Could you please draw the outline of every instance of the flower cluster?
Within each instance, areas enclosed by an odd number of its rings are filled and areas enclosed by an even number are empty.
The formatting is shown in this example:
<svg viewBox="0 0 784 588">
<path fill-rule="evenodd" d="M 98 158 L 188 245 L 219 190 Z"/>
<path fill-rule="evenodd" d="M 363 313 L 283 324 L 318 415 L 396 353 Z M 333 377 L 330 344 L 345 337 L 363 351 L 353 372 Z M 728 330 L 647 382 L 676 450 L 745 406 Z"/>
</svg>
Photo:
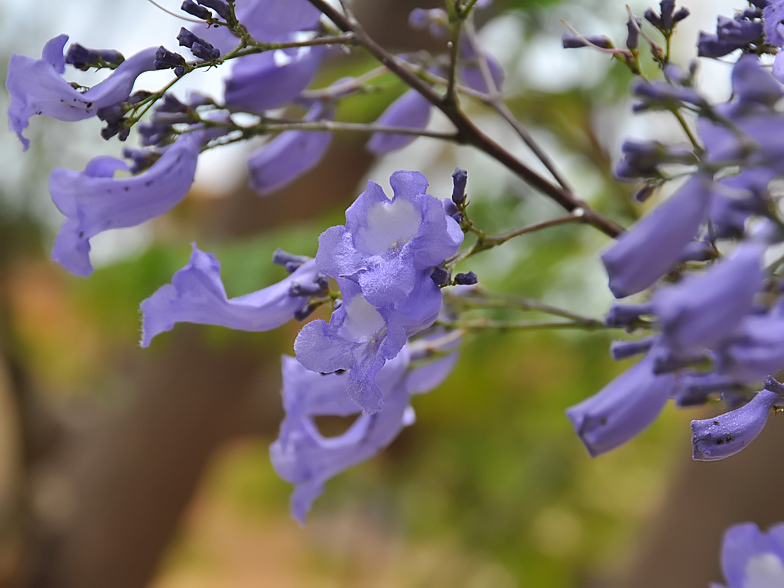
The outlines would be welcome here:
<svg viewBox="0 0 784 588">
<path fill-rule="evenodd" d="M 732 70 L 732 97 L 728 102 L 712 106 L 693 85 L 694 75 L 671 64 L 664 65 L 664 81 L 636 83 L 633 92 L 640 100 L 634 110 L 658 109 L 696 114 L 696 136 L 685 126 L 691 144 L 670 146 L 657 142 L 626 142 L 616 174 L 622 179 L 643 181 L 645 197 L 674 177 L 689 176 L 665 203 L 654 209 L 601 255 L 615 298 L 642 297 L 639 303 L 612 306 L 606 324 L 632 331 L 643 329 L 654 331 L 651 337 L 616 342 L 611 350 L 616 360 L 644 353 L 643 359 L 596 395 L 566 411 L 592 456 L 620 445 L 651 424 L 669 398 L 680 406 L 702 404 L 717 397 L 733 410 L 714 419 L 692 422 L 695 460 L 718 460 L 740 451 L 759 433 L 772 409 L 784 406 L 783 388 L 773 377 L 784 368 L 784 339 L 781 335 L 782 293 L 777 264 L 766 265 L 766 252 L 784 240 L 770 182 L 784 173 L 780 135 L 784 117 L 774 106 L 784 93 L 784 87 L 752 51 L 759 45 L 782 46 L 778 36 L 780 2 L 738 13 L 735 19 L 720 19 L 716 38 L 701 34 L 700 54 L 713 56 L 743 49 Z M 662 15 L 673 8 L 662 1 Z M 766 388 L 754 394 L 763 379 Z"/>
</svg>

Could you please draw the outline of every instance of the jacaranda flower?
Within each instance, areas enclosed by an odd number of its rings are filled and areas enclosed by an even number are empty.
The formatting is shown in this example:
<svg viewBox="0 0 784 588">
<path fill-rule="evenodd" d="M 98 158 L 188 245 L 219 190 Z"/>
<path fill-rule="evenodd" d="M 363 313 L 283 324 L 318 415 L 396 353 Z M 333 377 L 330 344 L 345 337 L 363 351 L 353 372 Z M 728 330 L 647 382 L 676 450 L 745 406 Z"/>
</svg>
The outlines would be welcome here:
<svg viewBox="0 0 784 588">
<path fill-rule="evenodd" d="M 103 81 L 82 93 L 75 89 L 61 77 L 65 70 L 64 46 L 68 39 L 68 35 L 60 35 L 45 43 L 42 58 L 38 60 L 14 54 L 9 63 L 6 87 L 11 97 L 11 102 L 8 111 L 10 130 L 16 132 L 26 151 L 30 142 L 22 134 L 31 116 L 46 115 L 61 121 L 79 121 L 95 115 L 99 109 L 124 101 L 131 94 L 136 78 L 143 72 L 153 70 L 156 48 L 151 48 L 140 52 L 126 60 Z"/>
<path fill-rule="evenodd" d="M 225 81 L 225 100 L 228 105 L 237 107 L 259 114 L 266 110 L 281 106 L 297 97 L 309 84 L 316 72 L 327 50 L 322 46 L 306 48 L 272 51 L 247 56 L 237 60 L 232 70 L 231 76 Z"/>
<path fill-rule="evenodd" d="M 767 533 L 762 533 L 755 523 L 744 523 L 729 528 L 725 533 L 722 546 L 721 565 L 727 584 L 726 588 L 776 588 L 784 585 L 784 524 L 780 523 L 769 528 Z M 726 587 L 714 583 L 711 588 L 724 588 Z"/>
<path fill-rule="evenodd" d="M 76 172 L 60 168 L 53 170 L 50 176 L 49 187 L 55 205 L 66 217 L 55 240 L 52 258 L 73 274 L 87 277 L 93 270 L 89 257 L 90 246 L 89 239 L 105 230 L 135 226 L 165 213 L 183 199 L 188 192 L 193 181 L 199 152 L 204 136 L 202 130 L 180 136 L 151 167 L 139 175 L 120 178 L 113 177 L 116 170 L 129 170 L 128 164 L 112 157 L 98 157 L 91 160 L 83 171 Z"/>
<path fill-rule="evenodd" d="M 579 437 L 592 457 L 605 453 L 621 445 L 640 433 L 652 423 L 662 410 L 669 396 L 675 388 L 677 381 L 675 376 L 670 374 L 655 375 L 652 370 L 653 364 L 651 353 L 606 386 L 601 391 L 578 404 L 567 409 L 566 413 Z"/>
<path fill-rule="evenodd" d="M 250 187 L 259 194 L 264 195 L 274 191 L 288 184 L 307 172 L 318 164 L 326 153 L 332 140 L 332 133 L 327 131 L 312 131 L 291 130 L 283 132 L 248 157 Z M 303 120 L 312 121 L 331 117 L 331 111 L 325 112 L 324 104 L 320 102 L 313 106 Z"/>
<path fill-rule="evenodd" d="M 408 128 L 413 129 L 424 129 L 427 125 L 430 117 L 431 105 L 420 93 L 413 89 L 407 91 L 388 106 L 379 118 L 375 121 L 376 125 Z M 378 132 L 372 135 L 366 146 L 369 151 L 379 155 L 401 149 L 417 139 L 417 135 L 394 134 Z"/>
<path fill-rule="evenodd" d="M 307 261 L 282 281 L 261 290 L 239 297 L 228 299 L 220 277 L 220 263 L 210 254 L 202 252 L 194 245 L 190 260 L 185 267 L 174 274 L 171 284 L 164 285 L 141 304 L 143 320 L 141 345 L 146 348 L 157 334 L 171 330 L 175 323 L 182 322 L 222 326 L 233 329 L 247 331 L 267 331 L 278 327 L 292 319 L 308 302 L 308 296 L 299 295 L 295 287 L 305 290 L 318 289 L 319 273 L 314 260 Z"/>
<path fill-rule="evenodd" d="M 739 408 L 713 418 L 692 421 L 691 426 L 693 434 L 692 440 L 693 446 L 693 459 L 700 461 L 711 461 L 723 459 L 737 453 L 743 449 L 756 438 L 763 428 L 773 407 L 782 400 L 776 393 L 768 390 L 762 390 L 747 404 Z"/>
<path fill-rule="evenodd" d="M 652 285 L 678 262 L 682 252 L 689 242 L 694 239 L 700 226 L 707 216 L 711 198 L 711 179 L 699 173 L 693 177 L 672 197 L 641 220 L 631 229 L 619 237 L 616 243 L 600 256 L 609 275 L 609 287 L 616 298 L 622 298 L 641 291 Z"/>
</svg>

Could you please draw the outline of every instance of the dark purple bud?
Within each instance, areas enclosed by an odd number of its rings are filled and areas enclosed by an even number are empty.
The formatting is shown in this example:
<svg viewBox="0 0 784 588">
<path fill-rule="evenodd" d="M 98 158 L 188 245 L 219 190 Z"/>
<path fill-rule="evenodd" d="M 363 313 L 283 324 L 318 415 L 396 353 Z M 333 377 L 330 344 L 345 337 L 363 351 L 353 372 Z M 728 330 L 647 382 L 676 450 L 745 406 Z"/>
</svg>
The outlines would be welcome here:
<svg viewBox="0 0 784 588">
<path fill-rule="evenodd" d="M 154 64 L 155 69 L 169 69 L 184 66 L 186 62 L 182 55 L 169 51 L 161 45 L 156 52 Z"/>
<path fill-rule="evenodd" d="M 479 282 L 476 274 L 472 271 L 470 271 L 466 273 L 459 273 L 455 275 L 454 281 L 456 285 L 473 285 Z"/>
<path fill-rule="evenodd" d="M 88 49 L 76 43 L 72 43 L 69 48 L 65 56 L 65 63 L 69 64 L 80 70 L 85 71 L 92 67 L 98 68 L 107 66 L 116 67 L 120 65 L 125 59 L 123 55 L 117 51 L 113 50 L 96 50 Z"/>
<path fill-rule="evenodd" d="M 294 312 L 293 317 L 297 321 L 301 322 L 308 318 L 321 304 L 320 302 L 311 302 L 302 308 Z"/>
<path fill-rule="evenodd" d="M 760 9 L 764 9 L 766 7 L 770 4 L 770 0 L 748 0 L 750 4 L 754 5 L 755 6 Z"/>
<path fill-rule="evenodd" d="M 563 48 L 575 48 L 588 47 L 594 45 L 604 49 L 610 49 L 614 48 L 611 40 L 607 37 L 603 35 L 589 35 L 580 37 L 570 34 L 565 34 L 562 38 L 562 44 Z"/>
<path fill-rule="evenodd" d="M 653 310 L 651 304 L 643 304 L 639 305 L 612 305 L 605 318 L 605 324 L 610 327 L 625 328 L 632 327 L 643 316 L 652 314 Z"/>
<path fill-rule="evenodd" d="M 655 192 L 658 187 L 658 184 L 647 184 L 640 188 L 634 195 L 634 199 L 638 202 L 644 202 Z"/>
<path fill-rule="evenodd" d="M 185 0 L 181 6 L 181 10 L 194 16 L 201 19 L 206 20 L 212 17 L 212 13 L 208 10 L 202 6 L 197 5 L 193 0 Z"/>
<path fill-rule="evenodd" d="M 116 123 L 123 119 L 128 110 L 127 104 L 121 102 L 116 104 L 99 109 L 96 111 L 96 115 L 100 120 L 111 124 Z"/>
<path fill-rule="evenodd" d="M 211 9 L 223 19 L 223 20 L 228 21 L 231 17 L 231 12 L 230 8 L 228 4 L 225 0 L 197 0 L 199 5 L 205 6 Z"/>
<path fill-rule="evenodd" d="M 131 160 L 132 164 L 130 170 L 132 174 L 137 174 L 151 167 L 160 157 L 160 153 L 153 151 L 138 149 L 133 149 L 127 147 L 123 149 L 123 157 Z"/>
<path fill-rule="evenodd" d="M 749 403 L 742 407 L 714 418 L 692 421 L 691 426 L 693 433 L 692 441 L 693 445 L 693 458 L 698 461 L 713 461 L 723 459 L 739 452 L 758 436 L 766 423 L 772 408 L 781 400 L 777 394 L 768 390 L 761 390 Z"/>
<path fill-rule="evenodd" d="M 143 146 L 161 146 L 165 145 L 172 129 L 169 125 L 164 125 L 152 123 L 141 123 L 136 126 L 137 131 L 141 137 Z"/>
<path fill-rule="evenodd" d="M 200 59 L 207 60 L 217 59 L 220 55 L 220 51 L 207 41 L 195 35 L 191 32 L 184 28 L 181 28 L 177 38 L 179 42 L 180 46 L 184 46 L 190 48 L 193 55 Z"/>
<path fill-rule="evenodd" d="M 661 19 L 656 13 L 656 12 L 649 8 L 644 12 L 644 16 L 647 21 L 651 24 L 658 29 L 663 28 Z"/>
<path fill-rule="evenodd" d="M 647 353 L 653 345 L 659 339 L 655 336 L 636 340 L 620 340 L 612 341 L 610 345 L 610 355 L 616 362 L 625 359 L 644 353 Z"/>
<path fill-rule="evenodd" d="M 673 23 L 678 23 L 686 18 L 690 15 L 690 11 L 687 7 L 682 7 L 673 14 Z"/>
<path fill-rule="evenodd" d="M 460 168 L 456 168 L 452 175 L 453 183 L 453 190 L 451 198 L 456 205 L 462 204 L 465 198 L 465 192 L 467 181 L 467 171 Z"/>
<path fill-rule="evenodd" d="M 627 34 L 626 45 L 628 49 L 633 50 L 637 48 L 639 44 L 639 40 L 640 28 L 642 21 L 640 18 L 636 17 L 634 22 L 631 18 L 627 22 Z"/>
<path fill-rule="evenodd" d="M 450 272 L 444 268 L 438 267 L 434 267 L 430 276 L 433 282 L 439 287 L 444 286 L 449 282 L 450 278 Z"/>
<path fill-rule="evenodd" d="M 294 270 L 289 270 L 289 267 L 296 269 L 311 259 L 310 257 L 291 254 L 279 248 L 273 253 L 272 259 L 272 263 L 277 265 L 284 266 L 290 273 Z"/>
<path fill-rule="evenodd" d="M 324 276 L 320 276 L 321 279 L 318 279 L 313 282 L 302 283 L 294 281 L 289 288 L 289 295 L 293 297 L 317 296 L 325 294 L 328 289 L 328 279 Z"/>
<path fill-rule="evenodd" d="M 163 101 L 156 106 L 156 112 L 164 112 L 181 113 L 188 112 L 189 107 L 177 99 L 174 95 L 168 93 L 163 96 Z"/>
<path fill-rule="evenodd" d="M 667 29 L 671 29 L 673 26 L 673 13 L 675 4 L 675 0 L 661 0 L 660 5 L 660 9 L 662 28 L 666 30 Z"/>
</svg>

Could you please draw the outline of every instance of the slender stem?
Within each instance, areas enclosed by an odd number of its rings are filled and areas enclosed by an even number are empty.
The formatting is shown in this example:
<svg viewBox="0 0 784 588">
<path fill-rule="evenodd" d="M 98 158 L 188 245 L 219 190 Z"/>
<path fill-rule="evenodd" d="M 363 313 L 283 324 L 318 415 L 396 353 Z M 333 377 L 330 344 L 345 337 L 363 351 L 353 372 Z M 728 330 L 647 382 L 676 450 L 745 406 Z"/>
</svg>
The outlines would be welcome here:
<svg viewBox="0 0 784 588">
<path fill-rule="evenodd" d="M 342 31 L 355 33 L 357 44 L 362 46 L 410 87 L 418 92 L 427 100 L 442 111 L 456 127 L 460 140 L 477 148 L 509 169 L 534 188 L 546 195 L 568 211 L 582 208 L 585 222 L 613 238 L 621 234 L 625 230 L 611 220 L 592 209 L 572 192 L 552 183 L 519 160 L 507 150 L 486 135 L 453 104 L 443 102 L 442 97 L 427 84 L 405 66 L 407 65 L 384 49 L 362 29 L 358 23 L 348 19 L 325 0 L 307 0 L 329 18 Z"/>
<path fill-rule="evenodd" d="M 459 52 L 459 43 L 461 30 L 463 26 L 463 20 L 458 17 L 456 12 L 455 17 L 450 19 L 451 39 L 449 45 L 450 52 L 449 59 L 449 65 L 447 77 L 447 85 L 446 92 L 443 98 L 444 102 L 449 102 L 454 103 L 456 99 L 455 95 L 456 71 Z"/>
<path fill-rule="evenodd" d="M 469 13 L 473 8 L 477 1 L 478 0 L 469 0 L 469 1 L 463 8 L 459 10 L 459 14 L 461 18 L 466 18 Z"/>
<path fill-rule="evenodd" d="M 704 149 L 694 135 L 689 127 L 687 122 L 683 116 L 677 108 L 673 108 L 671 111 L 678 121 L 698 155 L 703 153 Z"/>
<path fill-rule="evenodd" d="M 449 306 L 461 308 L 498 308 L 503 309 L 540 312 L 568 319 L 580 321 L 592 321 L 596 320 L 546 303 L 535 299 L 513 294 L 503 294 L 487 292 L 482 289 L 477 290 L 468 295 L 452 295 L 447 288 L 444 292 Z"/>
<path fill-rule="evenodd" d="M 153 0 L 147 0 L 152 4 L 164 12 L 170 15 L 185 21 L 200 24 L 205 24 L 204 20 L 193 19 L 188 17 L 185 17 L 170 10 L 159 4 Z"/>
<path fill-rule="evenodd" d="M 450 268 L 454 267 L 469 257 L 481 252 L 498 246 L 515 237 L 560 225 L 573 222 L 584 222 L 584 214 L 581 209 L 575 209 L 571 214 L 512 230 L 502 234 L 494 236 L 486 236 L 482 231 L 472 230 L 477 234 L 477 238 L 472 246 L 458 253 L 446 260 L 446 267 Z"/>
<path fill-rule="evenodd" d="M 461 329 L 466 331 L 481 330 L 501 330 L 499 331 L 511 330 L 526 331 L 544 329 L 573 329 L 596 330 L 609 328 L 601 321 L 590 319 L 583 321 L 511 321 L 480 319 L 472 319 L 474 320 L 438 321 L 435 324 L 457 329 Z"/>
</svg>

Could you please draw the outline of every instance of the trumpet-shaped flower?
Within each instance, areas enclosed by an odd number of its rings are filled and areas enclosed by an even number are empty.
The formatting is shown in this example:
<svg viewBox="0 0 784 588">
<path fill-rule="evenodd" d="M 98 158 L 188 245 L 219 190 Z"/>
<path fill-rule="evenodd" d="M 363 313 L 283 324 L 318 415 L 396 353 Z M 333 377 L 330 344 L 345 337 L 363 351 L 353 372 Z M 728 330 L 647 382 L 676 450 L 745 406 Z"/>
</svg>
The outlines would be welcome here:
<svg viewBox="0 0 784 588">
<path fill-rule="evenodd" d="M 201 251 L 194 245 L 192 255 L 187 265 L 173 275 L 171 284 L 164 285 L 140 305 L 143 315 L 142 338 L 141 345 L 146 348 L 157 334 L 171 330 L 175 323 L 182 322 L 222 326 L 243 331 L 266 331 L 277 327 L 294 318 L 295 314 L 307 305 L 309 296 L 300 294 L 297 289 L 307 291 L 323 289 L 327 283 L 319 284 L 319 273 L 314 260 L 307 261 L 282 281 L 261 290 L 239 297 L 228 299 L 220 277 L 220 265 L 213 255 Z"/>
<path fill-rule="evenodd" d="M 60 35 L 45 43 L 42 58 L 38 60 L 14 54 L 9 63 L 6 87 L 11 97 L 11 102 L 8 111 L 10 130 L 16 132 L 26 151 L 30 142 L 22 134 L 31 116 L 46 115 L 59 120 L 71 122 L 85 119 L 95 115 L 101 109 L 124 101 L 131 94 L 136 78 L 143 72 L 153 70 L 156 48 L 150 48 L 140 52 L 121 63 L 106 79 L 81 94 L 61 77 L 65 70 L 64 46 L 68 39 L 68 35 Z"/>
<path fill-rule="evenodd" d="M 327 131 L 312 131 L 291 130 L 285 131 L 251 154 L 248 159 L 248 165 L 250 177 L 250 186 L 259 194 L 264 195 L 274 191 L 292 182 L 317 165 L 326 153 L 332 140 L 332 133 Z M 331 116 L 331 112 L 325 113 L 324 105 L 318 102 L 310 110 L 303 120 L 312 121 Z"/>
<path fill-rule="evenodd" d="M 308 85 L 318 69 L 326 50 L 322 45 L 308 48 L 272 51 L 247 56 L 237 60 L 230 77 L 225 81 L 225 100 L 228 105 L 242 108 L 255 113 L 262 113 L 266 110 L 278 107 L 296 98 Z"/>
<path fill-rule="evenodd" d="M 412 89 L 406 92 L 389 105 L 379 118 L 374 122 L 378 125 L 414 129 L 424 129 L 429 121 L 431 110 L 431 104 L 418 92 Z M 402 149 L 417 139 L 417 135 L 411 134 L 397 134 L 378 132 L 372 135 L 366 146 L 369 151 L 379 155 Z"/>
<path fill-rule="evenodd" d="M 129 170 L 128 165 L 123 161 L 109 157 L 95 157 L 80 173 L 57 167 L 50 175 L 49 187 L 54 203 L 66 217 L 55 240 L 52 258 L 75 275 L 88 276 L 93 270 L 89 257 L 90 246 L 89 239 L 105 230 L 135 226 L 166 212 L 182 200 L 188 192 L 193 181 L 199 152 L 204 136 L 202 130 L 184 135 L 171 145 L 151 167 L 139 175 L 121 178 L 113 178 L 115 170 Z"/>
<path fill-rule="evenodd" d="M 621 445 L 640 433 L 652 423 L 661 411 L 671 393 L 675 388 L 677 380 L 672 374 L 657 375 L 653 373 L 653 355 L 649 355 L 604 387 L 600 392 L 578 404 L 567 409 L 566 413 L 579 437 L 592 457 L 605 453 Z"/>
<path fill-rule="evenodd" d="M 781 399 L 776 393 L 768 390 L 762 390 L 747 404 L 739 408 L 713 418 L 692 421 L 691 426 L 693 434 L 692 440 L 693 446 L 693 459 L 700 461 L 713 461 L 723 459 L 739 452 L 758 436 L 766 423 L 771 410 Z"/>
<path fill-rule="evenodd" d="M 670 199 L 636 224 L 632 229 L 620 236 L 616 243 L 600 256 L 609 275 L 609 287 L 616 298 L 622 298 L 641 291 L 652 285 L 678 262 L 682 252 L 689 242 L 693 240 L 701 224 L 708 214 L 711 197 L 710 178 L 703 175 L 695 175 Z"/>
</svg>

